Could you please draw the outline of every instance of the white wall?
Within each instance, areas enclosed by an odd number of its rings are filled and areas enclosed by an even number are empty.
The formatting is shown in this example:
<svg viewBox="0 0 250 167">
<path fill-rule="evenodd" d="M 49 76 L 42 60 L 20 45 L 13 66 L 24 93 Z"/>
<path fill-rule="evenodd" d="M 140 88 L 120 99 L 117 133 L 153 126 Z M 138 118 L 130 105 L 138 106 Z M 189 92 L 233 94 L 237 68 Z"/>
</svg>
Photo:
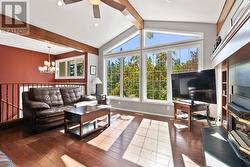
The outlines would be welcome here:
<svg viewBox="0 0 250 167">
<path fill-rule="evenodd" d="M 216 37 L 216 24 L 191 23 L 177 22 L 167 22 L 149 21 L 145 21 L 145 29 L 154 29 L 170 31 L 174 31 L 194 33 L 198 33 L 203 34 L 204 39 L 203 44 L 203 58 L 202 65 L 203 69 L 207 69 L 211 68 L 211 61 L 210 57 L 212 53 Z M 157 104 L 149 103 L 135 102 L 120 100 L 111 100 L 110 102 L 113 107 L 144 112 L 147 112 L 153 114 L 169 115 L 172 116 L 173 114 L 173 108 L 172 104 Z M 99 77 L 103 80 L 104 75 L 103 64 L 104 66 L 103 57 L 103 51 L 115 45 L 122 40 L 135 33 L 138 30 L 134 27 L 132 27 L 109 42 L 102 46 L 99 50 L 99 57 L 98 61 L 99 73 Z M 211 112 L 215 111 L 214 107 L 212 107 Z"/>
<path fill-rule="evenodd" d="M 88 53 L 88 79 L 87 83 L 88 87 L 87 94 L 94 94 L 95 92 L 95 86 L 92 82 L 93 78 L 97 76 L 98 76 L 98 56 L 90 53 Z M 95 65 L 96 66 L 96 70 L 97 74 L 96 76 L 92 75 L 90 75 L 90 67 L 91 65 Z"/>
</svg>

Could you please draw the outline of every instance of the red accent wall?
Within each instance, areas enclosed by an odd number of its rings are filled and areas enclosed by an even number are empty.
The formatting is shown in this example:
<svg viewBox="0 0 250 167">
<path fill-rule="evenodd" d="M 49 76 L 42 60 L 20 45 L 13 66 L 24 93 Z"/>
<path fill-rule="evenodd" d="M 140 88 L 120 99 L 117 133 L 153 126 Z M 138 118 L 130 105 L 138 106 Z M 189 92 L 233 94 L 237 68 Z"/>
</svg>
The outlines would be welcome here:
<svg viewBox="0 0 250 167">
<path fill-rule="evenodd" d="M 12 47 L 1 45 L 0 46 L 0 82 L 53 82 L 54 80 L 54 75 L 50 74 L 43 74 L 39 73 L 38 68 L 38 66 L 41 66 L 45 60 L 48 60 L 48 55 L 43 53 Z"/>
</svg>

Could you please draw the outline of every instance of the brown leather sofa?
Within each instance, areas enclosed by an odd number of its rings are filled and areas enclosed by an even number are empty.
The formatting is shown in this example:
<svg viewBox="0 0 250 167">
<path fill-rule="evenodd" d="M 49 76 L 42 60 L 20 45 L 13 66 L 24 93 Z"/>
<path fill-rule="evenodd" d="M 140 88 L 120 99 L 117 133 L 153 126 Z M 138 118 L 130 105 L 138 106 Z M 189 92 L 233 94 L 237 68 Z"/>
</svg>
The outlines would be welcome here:
<svg viewBox="0 0 250 167">
<path fill-rule="evenodd" d="M 15 167 L 15 164 L 11 161 L 13 160 L 11 160 L 6 156 L 8 155 L 5 155 L 1 150 L 0 153 L 0 167 Z"/>
<path fill-rule="evenodd" d="M 22 96 L 23 104 L 23 114 L 26 125 L 34 131 L 39 131 L 61 125 L 64 123 L 64 110 L 67 108 L 72 108 L 77 103 L 84 101 L 94 100 L 82 95 L 79 87 L 68 87 L 60 88 L 52 87 L 50 88 L 30 88 L 29 92 L 23 92 Z"/>
</svg>

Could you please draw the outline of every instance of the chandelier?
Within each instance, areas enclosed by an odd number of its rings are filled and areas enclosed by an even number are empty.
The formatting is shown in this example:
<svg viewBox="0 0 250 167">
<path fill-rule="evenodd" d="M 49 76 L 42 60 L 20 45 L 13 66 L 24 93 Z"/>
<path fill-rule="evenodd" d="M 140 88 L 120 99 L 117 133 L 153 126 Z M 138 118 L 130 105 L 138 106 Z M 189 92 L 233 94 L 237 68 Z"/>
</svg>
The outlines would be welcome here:
<svg viewBox="0 0 250 167">
<path fill-rule="evenodd" d="M 51 62 L 50 58 L 50 54 L 51 48 L 52 47 L 48 46 L 49 52 L 48 57 L 49 55 L 49 57 L 48 61 L 44 61 L 44 65 L 43 66 L 39 66 L 38 69 L 40 73 L 48 73 L 52 74 L 55 73 L 55 62 Z"/>
</svg>

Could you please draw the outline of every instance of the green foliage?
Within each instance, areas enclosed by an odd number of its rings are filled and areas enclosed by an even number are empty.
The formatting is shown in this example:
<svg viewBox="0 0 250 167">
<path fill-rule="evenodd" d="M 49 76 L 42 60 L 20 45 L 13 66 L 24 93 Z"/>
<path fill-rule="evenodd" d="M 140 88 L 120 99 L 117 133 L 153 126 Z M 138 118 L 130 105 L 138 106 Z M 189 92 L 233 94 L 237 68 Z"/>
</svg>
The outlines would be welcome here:
<svg viewBox="0 0 250 167">
<path fill-rule="evenodd" d="M 140 71 L 139 64 L 139 56 L 132 56 L 124 58 L 123 59 L 123 93 L 124 97 L 135 98 L 139 98 L 139 69 Z"/>
<path fill-rule="evenodd" d="M 147 97 L 149 99 L 166 100 L 167 98 L 167 53 L 165 52 L 161 52 L 161 53 L 147 55 Z"/>
<path fill-rule="evenodd" d="M 177 57 L 176 51 L 170 52 L 162 52 L 155 54 L 148 54 L 146 60 L 147 70 L 146 68 L 147 78 L 147 98 L 150 99 L 163 100 L 167 100 L 167 57 L 172 56 L 173 69 L 173 73 L 185 72 L 190 71 L 194 71 L 198 69 L 198 49 L 192 51 L 189 51 L 189 55 L 184 55 L 189 57 L 185 61 L 179 57 Z M 108 91 L 107 92 L 109 96 L 120 96 L 120 64 L 123 60 L 123 96 L 131 98 L 139 98 L 140 82 L 139 83 L 140 73 L 140 61 L 139 56 L 129 56 L 124 58 L 112 58 L 107 61 L 107 87 Z"/>
</svg>

